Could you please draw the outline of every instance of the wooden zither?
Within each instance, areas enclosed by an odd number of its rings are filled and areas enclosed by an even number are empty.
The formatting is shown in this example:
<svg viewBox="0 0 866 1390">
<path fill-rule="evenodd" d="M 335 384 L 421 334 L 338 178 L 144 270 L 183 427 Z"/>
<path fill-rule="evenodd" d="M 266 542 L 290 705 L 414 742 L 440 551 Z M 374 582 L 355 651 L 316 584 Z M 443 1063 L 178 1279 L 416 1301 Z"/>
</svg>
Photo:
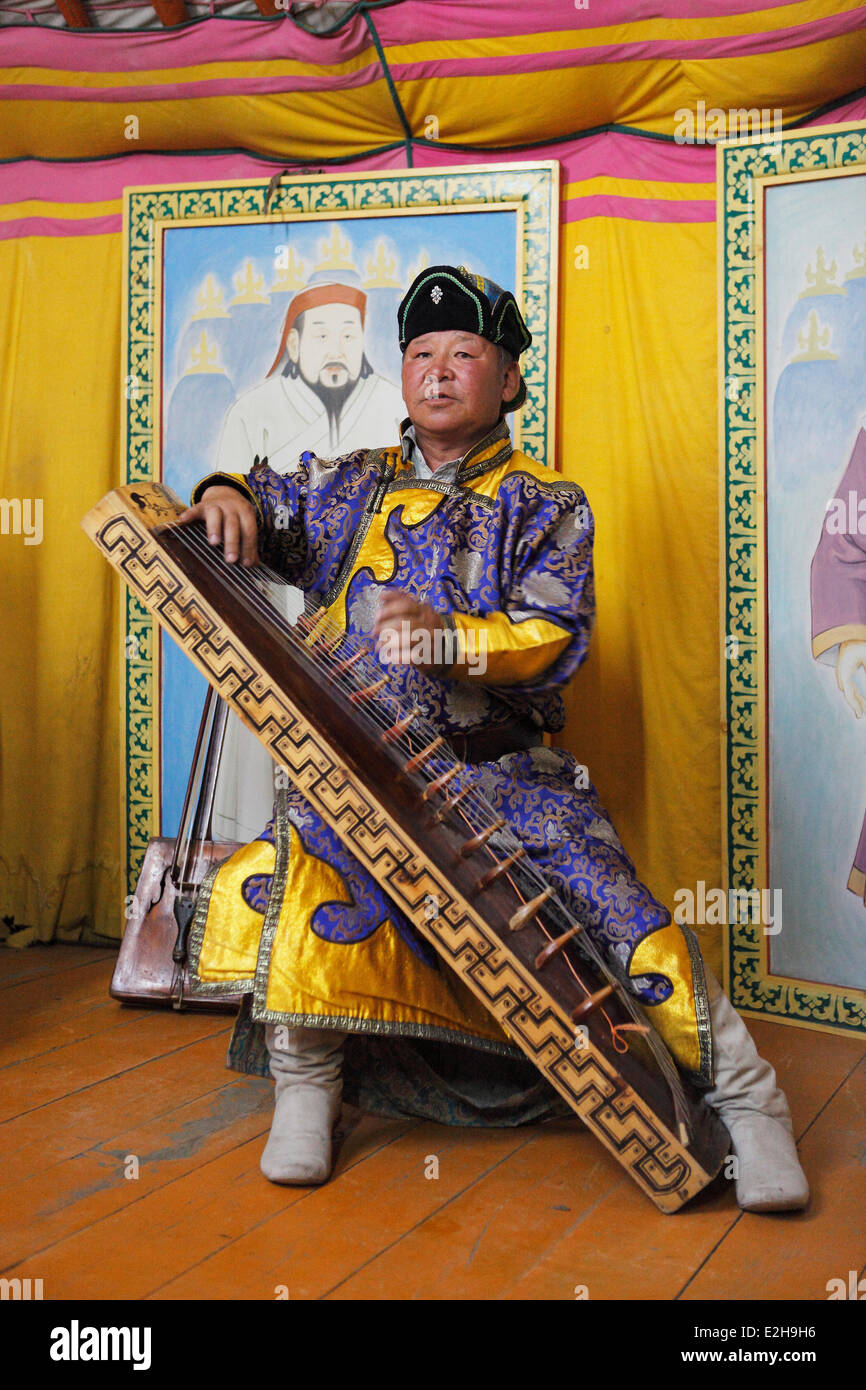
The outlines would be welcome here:
<svg viewBox="0 0 866 1390">
<path fill-rule="evenodd" d="M 326 625 L 321 613 L 311 610 L 291 627 L 266 598 L 257 571 L 226 564 L 221 551 L 208 544 L 201 525 L 175 525 L 184 505 L 159 483 L 139 483 L 112 491 L 83 521 L 84 528 L 138 597 L 255 734 L 297 787 L 410 920 L 660 1209 L 675 1212 L 716 1177 L 730 1146 L 723 1124 L 679 1075 L 669 1054 L 620 976 L 481 794 L 459 777 L 463 765 L 420 712 L 397 697 L 365 642 Z"/>
</svg>

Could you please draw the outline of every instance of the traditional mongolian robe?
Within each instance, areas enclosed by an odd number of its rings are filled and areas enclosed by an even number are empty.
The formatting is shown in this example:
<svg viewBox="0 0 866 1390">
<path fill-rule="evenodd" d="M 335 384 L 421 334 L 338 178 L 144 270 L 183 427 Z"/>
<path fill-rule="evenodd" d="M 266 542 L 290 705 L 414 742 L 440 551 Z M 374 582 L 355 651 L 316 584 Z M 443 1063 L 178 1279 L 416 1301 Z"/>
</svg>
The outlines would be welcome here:
<svg viewBox="0 0 866 1390">
<path fill-rule="evenodd" d="M 352 634 L 369 634 L 383 590 L 396 587 L 438 610 L 457 634 L 457 661 L 441 679 L 407 665 L 388 668 L 395 686 L 448 738 L 519 728 L 526 734 L 514 751 L 482 761 L 469 760 L 463 775 L 481 790 L 579 916 L 590 903 L 590 930 L 597 944 L 631 976 L 632 988 L 685 1071 L 707 1082 L 711 1076 L 711 1043 L 703 969 L 695 940 L 641 882 L 578 758 L 543 743 L 564 726 L 562 689 L 585 657 L 594 617 L 591 513 L 582 490 L 513 448 L 502 423 L 454 466 L 420 478 L 400 447 L 361 451 L 330 461 L 305 455 L 297 472 L 283 477 L 261 464 L 245 476 L 213 475 L 197 486 L 194 501 L 213 483 L 228 483 L 243 490 L 258 510 L 260 552 L 267 563 L 320 600 L 331 620 Z M 533 1089 L 519 1052 L 469 991 L 435 954 L 299 792 L 283 790 L 270 826 L 211 875 L 201 894 L 191 939 L 195 986 L 207 992 L 243 991 L 245 1000 L 229 1052 L 230 1066 L 265 1074 L 264 1022 L 335 1028 L 347 1031 L 348 1093 L 368 1108 L 473 1123 L 506 1123 L 550 1113 L 553 1093 L 526 1062 L 538 1085 Z M 514 1085 L 480 1100 L 467 1081 L 467 1060 L 483 1077 L 508 1068 Z M 444 1072 L 457 1079 L 444 1110 L 430 1101 Z M 484 672 L 471 657 L 482 649 L 487 656 Z"/>
</svg>

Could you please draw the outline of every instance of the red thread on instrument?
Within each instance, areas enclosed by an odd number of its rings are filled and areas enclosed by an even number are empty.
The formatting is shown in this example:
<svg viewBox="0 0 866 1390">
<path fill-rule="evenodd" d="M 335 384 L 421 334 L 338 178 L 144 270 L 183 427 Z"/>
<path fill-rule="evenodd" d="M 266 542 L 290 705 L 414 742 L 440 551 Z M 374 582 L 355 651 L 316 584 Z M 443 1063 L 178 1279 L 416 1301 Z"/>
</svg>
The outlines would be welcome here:
<svg viewBox="0 0 866 1390">
<path fill-rule="evenodd" d="M 627 1053 L 629 1049 L 628 1042 L 618 1036 L 620 1031 L 626 1032 L 631 1031 L 643 1034 L 648 1034 L 650 1030 L 648 1024 L 630 1023 L 623 1023 L 613 1024 L 605 1013 L 610 1029 L 611 1037 L 615 1050 L 621 1054 Z"/>
<path fill-rule="evenodd" d="M 387 744 L 397 741 L 406 732 L 417 716 L 417 711 L 413 709 L 390 728 L 385 730 L 380 736 L 382 742 Z M 382 684 L 387 684 L 387 678 L 384 678 Z"/>
<path fill-rule="evenodd" d="M 453 777 L 465 767 L 466 765 L 458 762 L 428 785 L 422 794 L 422 800 L 426 801 L 445 787 Z"/>
<path fill-rule="evenodd" d="M 411 773 L 418 769 L 423 761 L 437 749 L 443 745 L 445 740 L 442 736 L 438 736 L 434 740 L 407 762 L 404 767 L 405 773 Z"/>
<path fill-rule="evenodd" d="M 372 684 L 350 694 L 349 698 L 352 703 L 357 704 L 367 699 L 371 698 L 385 687 L 388 683 L 388 677 L 383 677 Z"/>
</svg>

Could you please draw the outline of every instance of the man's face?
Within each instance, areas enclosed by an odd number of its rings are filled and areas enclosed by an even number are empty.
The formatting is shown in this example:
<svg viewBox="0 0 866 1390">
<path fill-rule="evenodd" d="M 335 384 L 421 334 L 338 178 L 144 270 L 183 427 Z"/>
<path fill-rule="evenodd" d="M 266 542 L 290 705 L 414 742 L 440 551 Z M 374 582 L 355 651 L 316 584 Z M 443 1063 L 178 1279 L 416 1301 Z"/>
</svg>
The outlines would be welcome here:
<svg viewBox="0 0 866 1390">
<path fill-rule="evenodd" d="M 481 336 L 460 330 L 447 330 L 420 335 L 408 344 L 402 364 L 402 392 L 409 416 L 413 423 L 433 433 L 457 436 L 464 432 L 468 435 L 485 426 L 492 427 L 498 421 L 502 402 L 516 395 L 520 374 L 518 365 L 513 363 L 503 370 L 497 346 Z"/>
<path fill-rule="evenodd" d="M 299 365 L 301 375 L 309 385 L 319 384 L 325 387 L 338 388 L 357 381 L 360 375 L 364 350 L 364 334 L 359 309 L 346 304 L 335 303 L 310 309 L 304 314 L 300 334 L 294 327 L 288 336 L 287 347 L 291 360 Z"/>
</svg>

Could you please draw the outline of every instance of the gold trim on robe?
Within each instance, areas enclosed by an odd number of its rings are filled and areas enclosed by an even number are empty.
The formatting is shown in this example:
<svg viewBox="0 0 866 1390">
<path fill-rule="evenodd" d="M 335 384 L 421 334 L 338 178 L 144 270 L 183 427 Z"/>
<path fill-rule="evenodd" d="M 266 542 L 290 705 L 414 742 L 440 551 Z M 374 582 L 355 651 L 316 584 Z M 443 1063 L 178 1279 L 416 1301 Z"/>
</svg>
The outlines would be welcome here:
<svg viewBox="0 0 866 1390">
<path fill-rule="evenodd" d="M 191 967 L 198 992 L 253 991 L 255 1019 L 298 1026 L 317 1025 L 351 1031 L 386 1033 L 472 1042 L 501 1052 L 517 1052 L 495 1020 L 444 962 L 433 967 L 417 956 L 386 916 L 370 934 L 357 941 L 329 941 L 312 929 L 316 911 L 326 903 L 352 903 L 351 892 L 340 873 L 325 861 L 307 852 L 298 832 L 281 809 L 275 822 L 276 846 L 261 840 L 239 850 L 209 875 L 206 892 L 202 893 L 190 942 Z M 254 911 L 243 898 L 242 885 L 253 874 L 275 875 L 267 914 Z M 279 872 L 281 858 L 285 860 L 285 876 Z"/>
</svg>

